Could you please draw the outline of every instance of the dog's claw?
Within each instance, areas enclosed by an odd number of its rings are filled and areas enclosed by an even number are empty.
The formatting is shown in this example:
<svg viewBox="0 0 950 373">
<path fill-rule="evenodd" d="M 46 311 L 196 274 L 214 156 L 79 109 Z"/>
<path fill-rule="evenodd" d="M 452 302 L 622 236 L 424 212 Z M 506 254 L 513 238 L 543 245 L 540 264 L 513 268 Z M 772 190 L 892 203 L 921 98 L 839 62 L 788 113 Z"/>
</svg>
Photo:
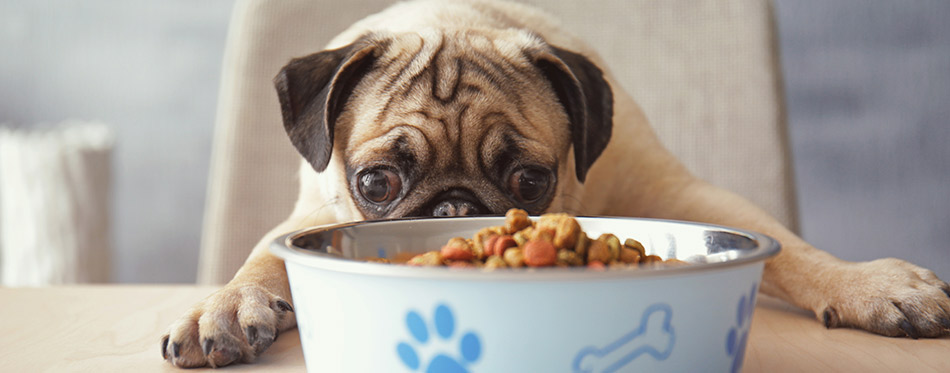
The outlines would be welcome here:
<svg viewBox="0 0 950 373">
<path fill-rule="evenodd" d="M 824 311 L 822 317 L 823 322 L 827 329 L 833 328 L 837 326 L 838 322 L 838 318 L 837 311 L 832 307 L 827 307 Z"/>
<path fill-rule="evenodd" d="M 287 302 L 283 300 L 277 300 L 276 304 L 281 310 L 285 311 L 294 312 L 294 308 Z"/>
<path fill-rule="evenodd" d="M 214 368 L 228 365 L 242 358 L 242 354 L 238 347 L 228 343 L 224 343 L 221 345 L 213 345 L 209 344 L 209 354 L 206 354 L 209 364 Z"/>
<path fill-rule="evenodd" d="M 901 302 L 894 302 L 890 302 L 904 315 L 899 324 L 900 329 L 904 331 L 907 336 L 913 339 L 918 339 L 920 335 L 915 325 L 909 321 L 913 315 L 909 314 L 902 306 Z"/>
<path fill-rule="evenodd" d="M 164 335 L 162 339 L 161 346 L 162 359 L 167 359 L 167 348 L 169 340 L 169 335 Z"/>
<path fill-rule="evenodd" d="M 210 339 L 205 339 L 202 344 L 202 350 L 205 356 L 207 356 L 211 354 L 212 349 L 214 345 L 214 340 L 209 338 Z"/>
<path fill-rule="evenodd" d="M 919 334 L 916 328 L 907 320 L 903 319 L 899 324 L 901 329 L 905 332 L 907 336 L 913 339 L 919 339 Z"/>
<path fill-rule="evenodd" d="M 244 330 L 247 343 L 253 348 L 257 354 L 267 349 L 276 339 L 277 330 L 269 328 L 265 326 L 260 326 L 249 325 Z"/>
<path fill-rule="evenodd" d="M 257 342 L 258 336 L 258 332 L 257 327 L 256 327 L 252 325 L 245 328 L 245 333 L 246 339 L 248 343 L 249 344 L 253 346 L 258 343 Z"/>
<path fill-rule="evenodd" d="M 180 357 L 180 344 L 178 343 L 172 343 L 172 354 L 173 358 L 177 358 L 176 359 Z"/>
</svg>

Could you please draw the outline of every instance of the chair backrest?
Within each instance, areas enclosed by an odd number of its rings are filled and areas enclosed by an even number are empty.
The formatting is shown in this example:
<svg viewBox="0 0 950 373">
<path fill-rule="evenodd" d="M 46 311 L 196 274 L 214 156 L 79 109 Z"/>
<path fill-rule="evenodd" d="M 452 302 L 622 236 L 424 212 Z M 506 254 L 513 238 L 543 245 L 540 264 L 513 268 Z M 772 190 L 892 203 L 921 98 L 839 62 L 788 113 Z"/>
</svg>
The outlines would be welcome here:
<svg viewBox="0 0 950 373">
<path fill-rule="evenodd" d="M 594 2 L 529 0 L 562 20 L 564 26 L 592 45 L 601 55 L 623 87 L 639 102 L 662 140 L 695 174 L 713 183 L 734 191 L 760 205 L 792 229 L 798 229 L 772 4 L 767 0 L 609 0 Z M 389 5 L 392 1 L 376 0 L 329 1 L 325 0 L 245 0 L 236 2 L 228 35 L 220 90 L 198 277 L 201 283 L 224 283 L 232 277 L 262 235 L 289 214 L 297 193 L 298 157 L 284 132 L 272 78 L 289 59 L 321 50 L 328 41 L 350 24 Z"/>
</svg>

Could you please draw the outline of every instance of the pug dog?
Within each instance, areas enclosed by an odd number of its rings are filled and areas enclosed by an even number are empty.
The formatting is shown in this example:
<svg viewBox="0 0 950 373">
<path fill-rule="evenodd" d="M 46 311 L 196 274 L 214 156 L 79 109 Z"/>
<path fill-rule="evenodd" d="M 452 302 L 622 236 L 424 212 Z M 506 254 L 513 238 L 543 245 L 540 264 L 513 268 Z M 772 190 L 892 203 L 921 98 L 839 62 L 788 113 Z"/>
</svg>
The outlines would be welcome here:
<svg viewBox="0 0 950 373">
<path fill-rule="evenodd" d="M 782 252 L 766 262 L 762 291 L 813 312 L 826 327 L 856 327 L 886 336 L 933 337 L 947 335 L 950 327 L 950 286 L 930 271 L 895 258 L 865 262 L 846 262 L 811 246 L 746 199 L 697 179 L 662 145 L 636 102 L 621 89 L 595 52 L 564 30 L 549 16 L 524 4 L 487 1 L 420 1 L 398 4 L 358 22 L 333 40 L 326 50 L 291 60 L 274 79 L 287 135 L 302 157 L 299 197 L 291 215 L 263 238 L 230 283 L 195 306 L 172 325 L 161 341 L 162 357 L 178 367 L 222 366 L 255 360 L 282 332 L 296 325 L 284 262 L 268 253 L 268 244 L 280 234 L 315 225 L 357 220 L 421 216 L 501 215 L 514 206 L 535 214 L 557 211 L 586 215 L 612 215 L 687 220 L 733 226 L 766 233 L 781 242 Z"/>
</svg>

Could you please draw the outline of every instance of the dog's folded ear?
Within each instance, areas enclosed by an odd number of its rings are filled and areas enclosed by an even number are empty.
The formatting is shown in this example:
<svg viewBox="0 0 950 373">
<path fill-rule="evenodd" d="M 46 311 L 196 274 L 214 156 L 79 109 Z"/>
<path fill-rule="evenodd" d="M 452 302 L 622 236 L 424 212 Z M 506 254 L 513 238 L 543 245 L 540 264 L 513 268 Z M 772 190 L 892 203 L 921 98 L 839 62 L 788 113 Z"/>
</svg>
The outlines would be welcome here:
<svg viewBox="0 0 950 373">
<path fill-rule="evenodd" d="M 367 37 L 364 37 L 349 45 L 338 49 L 323 51 L 299 58 L 292 59 L 277 75 L 274 80 L 282 112 L 284 127 L 291 141 L 300 154 L 308 161 L 318 173 L 326 169 L 332 153 L 335 122 L 356 85 L 372 66 L 382 44 Z"/>
<path fill-rule="evenodd" d="M 538 51 L 535 56 L 535 64 L 550 82 L 560 102 L 564 106 L 570 122 L 572 139 L 575 155 L 575 169 L 578 180 L 583 182 L 590 167 L 603 151 L 609 142 L 612 131 L 613 99 L 611 88 L 604 78 L 601 69 L 584 56 L 567 50 L 551 46 L 549 50 Z"/>
</svg>

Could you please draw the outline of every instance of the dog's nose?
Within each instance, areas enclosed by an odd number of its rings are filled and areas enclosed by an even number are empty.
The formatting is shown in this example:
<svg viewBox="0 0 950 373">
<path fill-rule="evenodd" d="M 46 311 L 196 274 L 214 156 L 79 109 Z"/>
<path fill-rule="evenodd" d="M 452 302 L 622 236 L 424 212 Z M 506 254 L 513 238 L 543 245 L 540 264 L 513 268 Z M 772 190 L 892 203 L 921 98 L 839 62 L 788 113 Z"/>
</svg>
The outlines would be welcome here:
<svg viewBox="0 0 950 373">
<path fill-rule="evenodd" d="M 479 208 L 473 203 L 463 200 L 458 199 L 454 200 L 443 201 L 435 205 L 432 212 L 432 216 L 440 217 L 455 216 L 467 216 L 480 214 Z"/>
<path fill-rule="evenodd" d="M 468 216 L 484 214 L 488 211 L 479 201 L 475 194 L 469 190 L 464 188 L 451 188 L 440 193 L 433 198 L 428 206 L 422 210 L 423 214 L 438 217 L 463 216 Z"/>
</svg>

